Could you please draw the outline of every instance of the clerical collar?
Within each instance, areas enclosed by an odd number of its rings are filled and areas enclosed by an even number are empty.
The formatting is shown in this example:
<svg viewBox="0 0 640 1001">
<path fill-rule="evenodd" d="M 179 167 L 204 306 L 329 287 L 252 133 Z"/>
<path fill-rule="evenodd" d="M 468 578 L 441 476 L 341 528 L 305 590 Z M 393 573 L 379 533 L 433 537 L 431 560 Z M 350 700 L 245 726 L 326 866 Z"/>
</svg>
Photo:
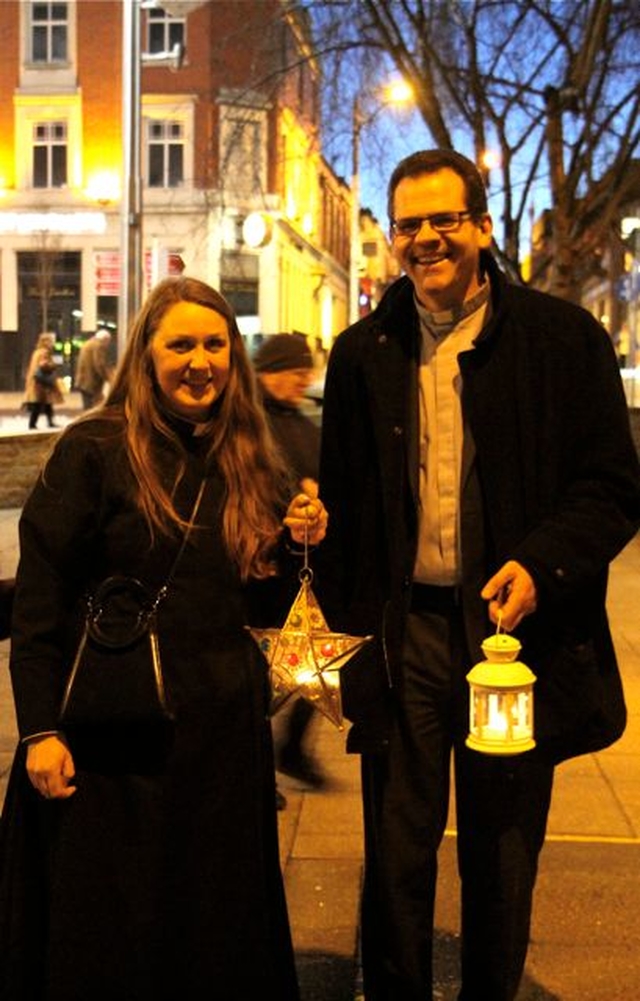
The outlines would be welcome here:
<svg viewBox="0 0 640 1001">
<path fill-rule="evenodd" d="M 420 320 L 422 326 L 427 328 L 436 339 L 443 337 L 449 333 L 465 318 L 475 312 L 485 304 L 489 298 L 490 292 L 490 282 L 486 280 L 478 292 L 454 309 L 435 312 L 430 312 L 414 297 Z"/>
</svg>

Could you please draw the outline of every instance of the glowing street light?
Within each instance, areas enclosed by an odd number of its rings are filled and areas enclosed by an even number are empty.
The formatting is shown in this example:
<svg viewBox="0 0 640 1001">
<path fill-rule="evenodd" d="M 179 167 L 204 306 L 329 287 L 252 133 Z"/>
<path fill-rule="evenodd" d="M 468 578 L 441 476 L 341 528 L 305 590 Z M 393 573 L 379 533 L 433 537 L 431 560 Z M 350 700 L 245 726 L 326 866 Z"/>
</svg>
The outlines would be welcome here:
<svg viewBox="0 0 640 1001">
<path fill-rule="evenodd" d="M 413 100 L 414 95 L 413 88 L 404 79 L 399 79 L 389 84 L 384 88 L 385 104 L 403 104 Z"/>
<path fill-rule="evenodd" d="M 499 151 L 488 149 L 481 154 L 481 165 L 488 171 L 498 168 L 501 163 L 501 157 Z"/>
</svg>

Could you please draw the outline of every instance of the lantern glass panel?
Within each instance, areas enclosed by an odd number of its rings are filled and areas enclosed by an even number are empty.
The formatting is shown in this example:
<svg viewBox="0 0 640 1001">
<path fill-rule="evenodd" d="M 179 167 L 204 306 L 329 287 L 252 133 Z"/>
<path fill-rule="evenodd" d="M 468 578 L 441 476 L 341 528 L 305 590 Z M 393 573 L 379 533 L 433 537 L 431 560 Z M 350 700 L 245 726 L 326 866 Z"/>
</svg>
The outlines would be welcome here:
<svg viewBox="0 0 640 1001">
<path fill-rule="evenodd" d="M 470 687 L 469 734 L 466 745 L 476 750 L 491 754 L 516 754 L 534 747 L 533 728 L 533 685 L 536 679 L 527 666 L 520 662 L 488 659 L 475 666 L 468 676 Z M 517 652 L 510 655 L 517 657 Z"/>
</svg>

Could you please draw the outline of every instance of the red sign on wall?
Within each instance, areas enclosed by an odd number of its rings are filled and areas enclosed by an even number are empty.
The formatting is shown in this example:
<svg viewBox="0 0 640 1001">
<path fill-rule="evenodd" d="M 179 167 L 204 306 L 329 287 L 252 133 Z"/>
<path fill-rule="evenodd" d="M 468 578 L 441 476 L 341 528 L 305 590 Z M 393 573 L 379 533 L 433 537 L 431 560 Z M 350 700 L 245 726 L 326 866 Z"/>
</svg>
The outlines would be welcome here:
<svg viewBox="0 0 640 1001">
<path fill-rule="evenodd" d="M 94 251 L 96 295 L 101 296 L 120 296 L 120 251 Z M 179 252 L 171 251 L 162 248 L 155 260 L 155 276 L 154 275 L 154 251 L 146 250 L 144 257 L 144 269 L 146 288 L 150 288 L 154 277 L 158 280 L 164 277 L 183 274 L 184 264 Z"/>
<path fill-rule="evenodd" d="M 97 296 L 118 296 L 120 292 L 120 255 L 118 251 L 95 251 L 94 255 L 96 292 Z"/>
</svg>

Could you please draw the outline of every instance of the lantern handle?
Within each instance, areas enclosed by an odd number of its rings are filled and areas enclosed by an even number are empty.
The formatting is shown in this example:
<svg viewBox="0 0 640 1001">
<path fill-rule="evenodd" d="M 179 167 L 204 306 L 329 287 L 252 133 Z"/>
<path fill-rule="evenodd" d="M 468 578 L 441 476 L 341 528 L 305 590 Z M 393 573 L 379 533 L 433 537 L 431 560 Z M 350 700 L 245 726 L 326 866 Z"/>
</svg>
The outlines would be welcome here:
<svg viewBox="0 0 640 1001">
<path fill-rule="evenodd" d="M 305 511 L 304 540 L 304 562 L 303 566 L 299 572 L 298 577 L 301 584 L 311 585 L 313 578 L 313 572 L 309 565 L 309 551 L 308 528 L 308 513 Z"/>
<path fill-rule="evenodd" d="M 496 635 L 499 635 L 502 631 L 502 620 L 503 614 L 502 609 L 509 596 L 510 591 L 510 587 L 508 584 L 499 589 L 497 596 L 499 604 L 496 626 Z"/>
</svg>

